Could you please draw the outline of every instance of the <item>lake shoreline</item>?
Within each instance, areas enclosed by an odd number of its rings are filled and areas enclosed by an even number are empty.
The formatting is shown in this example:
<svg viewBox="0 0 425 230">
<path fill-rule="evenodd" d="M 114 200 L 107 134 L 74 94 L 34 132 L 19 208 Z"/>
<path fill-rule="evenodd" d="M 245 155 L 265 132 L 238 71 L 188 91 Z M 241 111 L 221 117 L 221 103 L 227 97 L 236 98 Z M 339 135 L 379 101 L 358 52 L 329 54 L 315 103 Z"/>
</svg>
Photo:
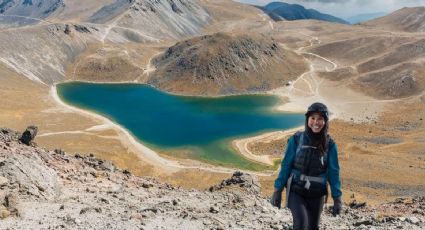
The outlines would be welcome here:
<svg viewBox="0 0 425 230">
<path fill-rule="evenodd" d="M 207 163 L 192 159 L 191 163 L 184 165 L 181 164 L 178 158 L 168 160 L 136 139 L 128 130 L 107 118 L 92 112 L 76 108 L 65 103 L 59 98 L 55 84 L 52 88 L 52 97 L 60 104 L 81 114 L 85 114 L 91 117 L 102 120 L 105 124 L 112 128 L 121 134 L 119 138 L 122 143 L 141 155 L 141 159 L 147 160 L 147 162 L 168 172 L 175 172 L 183 168 L 197 168 L 201 167 L 220 172 L 230 172 L 228 167 L 222 167 L 211 163 Z M 239 156 L 252 162 L 270 166 L 274 164 L 275 157 L 271 157 L 271 154 L 255 155 L 247 148 L 248 144 L 262 140 L 262 141 L 270 139 L 282 139 L 304 128 L 302 125 L 297 127 L 278 131 L 268 131 L 248 137 L 238 138 L 232 140 L 229 144 Z M 310 100 L 302 100 L 302 96 L 297 97 L 295 101 L 292 98 L 288 100 L 287 93 L 282 93 L 278 88 L 267 92 L 247 95 L 265 95 L 278 97 L 281 101 L 272 109 L 277 111 L 291 113 L 305 113 L 300 107 L 308 107 Z M 83 81 L 66 81 L 65 83 L 75 82 L 99 84 L 126 84 L 145 85 L 168 95 L 177 96 L 185 96 L 162 91 L 147 84 L 136 82 L 103 82 L 103 83 Z M 330 119 L 341 118 L 347 120 L 347 117 L 341 116 L 341 109 L 331 114 Z M 238 93 L 237 95 L 223 95 L 211 98 L 216 98 L 230 96 L 246 96 Z M 329 101 L 320 100 L 324 103 L 334 105 L 333 101 Z M 352 109 L 356 107 L 354 104 L 349 107 Z M 293 103 L 302 101 L 301 105 Z M 197 166 L 192 165 L 194 160 Z M 201 97 L 198 98 L 207 98 L 207 96 Z"/>
<path fill-rule="evenodd" d="M 273 174 L 273 172 L 267 171 L 259 171 L 259 172 L 247 170 L 241 170 L 237 168 L 224 167 L 202 162 L 202 161 L 190 159 L 191 164 L 183 163 L 177 159 L 168 159 L 162 156 L 139 141 L 126 129 L 122 126 L 101 115 L 91 111 L 78 108 L 66 103 L 59 97 L 55 83 L 50 90 L 50 95 L 57 104 L 67 109 L 85 116 L 101 121 L 103 126 L 114 130 L 119 134 L 118 139 L 126 146 L 136 152 L 139 158 L 156 167 L 157 167 L 167 174 L 171 174 L 184 169 L 198 169 L 220 173 L 231 173 L 238 170 L 261 176 L 269 176 Z M 255 163 L 263 163 L 261 162 L 254 161 L 240 152 L 236 152 L 245 159 L 249 159 Z M 86 82 L 89 83 L 99 84 L 96 82 Z M 106 84 L 115 84 L 113 83 L 103 83 Z M 130 82 L 126 82 L 121 84 L 126 84 Z M 79 83 L 83 81 L 75 81 Z"/>
<path fill-rule="evenodd" d="M 90 111 L 77 108 L 62 101 L 58 94 L 57 90 L 56 85 L 51 87 L 50 94 L 56 103 L 61 106 L 85 116 L 101 121 L 105 127 L 111 128 L 118 132 L 120 141 L 126 145 L 126 146 L 135 148 L 139 153 L 142 152 L 144 157 L 141 158 L 153 165 L 169 172 L 175 172 L 179 167 L 175 163 L 165 159 L 161 157 L 154 151 L 149 148 L 136 140 L 134 136 L 130 134 L 130 132 L 123 127 L 113 122 L 107 118 L 95 113 Z"/>
</svg>

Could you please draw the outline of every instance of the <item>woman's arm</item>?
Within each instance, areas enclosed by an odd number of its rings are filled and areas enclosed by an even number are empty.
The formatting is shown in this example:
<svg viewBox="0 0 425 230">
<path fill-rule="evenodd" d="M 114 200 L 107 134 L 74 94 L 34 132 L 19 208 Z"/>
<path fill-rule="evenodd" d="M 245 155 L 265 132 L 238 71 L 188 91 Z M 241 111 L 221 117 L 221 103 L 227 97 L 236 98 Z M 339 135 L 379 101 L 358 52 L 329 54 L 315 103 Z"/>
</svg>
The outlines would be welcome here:
<svg viewBox="0 0 425 230">
<path fill-rule="evenodd" d="M 282 159 L 281 167 L 280 171 L 274 185 L 275 190 L 282 191 L 285 186 L 289 176 L 291 172 L 291 167 L 295 157 L 297 145 L 296 146 L 295 136 L 293 136 L 288 140 L 288 144 L 285 153 L 283 161 Z"/>
<path fill-rule="evenodd" d="M 342 195 L 341 189 L 341 185 L 339 171 L 340 169 L 338 159 L 337 147 L 335 143 L 330 147 L 329 156 L 329 161 L 327 170 L 329 185 L 330 183 L 332 197 L 335 198 L 340 198 Z"/>
</svg>

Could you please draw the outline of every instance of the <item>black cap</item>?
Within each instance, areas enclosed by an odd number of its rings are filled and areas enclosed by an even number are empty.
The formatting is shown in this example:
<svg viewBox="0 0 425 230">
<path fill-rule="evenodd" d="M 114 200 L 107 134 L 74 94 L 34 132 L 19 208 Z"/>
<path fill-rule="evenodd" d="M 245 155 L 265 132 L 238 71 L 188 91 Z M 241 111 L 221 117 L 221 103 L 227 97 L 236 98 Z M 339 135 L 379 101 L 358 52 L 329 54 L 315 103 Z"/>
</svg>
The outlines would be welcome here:
<svg viewBox="0 0 425 230">
<path fill-rule="evenodd" d="M 308 117 L 313 113 L 317 112 L 321 114 L 325 119 L 325 121 L 328 121 L 328 110 L 327 106 L 322 103 L 318 102 L 316 102 L 309 106 L 307 111 L 305 115 Z"/>
</svg>

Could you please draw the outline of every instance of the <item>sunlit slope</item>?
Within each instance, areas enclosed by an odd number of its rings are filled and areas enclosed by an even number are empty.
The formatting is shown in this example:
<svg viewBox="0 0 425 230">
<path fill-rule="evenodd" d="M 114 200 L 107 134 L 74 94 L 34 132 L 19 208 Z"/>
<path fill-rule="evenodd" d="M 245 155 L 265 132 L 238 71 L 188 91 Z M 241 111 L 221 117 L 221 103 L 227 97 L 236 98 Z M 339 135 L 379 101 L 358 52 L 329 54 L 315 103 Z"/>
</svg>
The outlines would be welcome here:
<svg viewBox="0 0 425 230">
<path fill-rule="evenodd" d="M 425 7 L 421 7 L 405 7 L 392 13 L 380 18 L 365 22 L 364 24 L 370 26 L 381 28 L 388 30 L 410 32 L 425 32 Z"/>
<path fill-rule="evenodd" d="M 148 79 L 148 83 L 164 90 L 183 94 L 206 95 L 212 95 L 259 92 L 264 92 L 284 85 L 306 71 L 307 67 L 302 57 L 292 51 L 282 48 L 278 42 L 266 36 L 250 34 L 239 34 L 233 35 L 222 33 L 202 36 L 180 42 L 169 48 L 162 54 L 153 60 L 156 70 Z"/>
</svg>

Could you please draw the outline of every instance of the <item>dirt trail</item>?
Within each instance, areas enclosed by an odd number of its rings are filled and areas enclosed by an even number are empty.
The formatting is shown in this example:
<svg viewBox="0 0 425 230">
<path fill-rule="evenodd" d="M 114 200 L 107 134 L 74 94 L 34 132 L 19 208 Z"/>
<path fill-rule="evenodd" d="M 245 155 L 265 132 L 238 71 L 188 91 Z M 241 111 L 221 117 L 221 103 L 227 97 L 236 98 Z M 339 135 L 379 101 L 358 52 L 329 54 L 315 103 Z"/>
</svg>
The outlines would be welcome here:
<svg viewBox="0 0 425 230">
<path fill-rule="evenodd" d="M 277 110 L 289 112 L 303 113 L 308 106 L 314 102 L 319 101 L 325 103 L 329 108 L 331 112 L 331 119 L 339 118 L 337 119 L 348 120 L 353 119 L 360 122 L 364 117 L 376 117 L 382 112 L 386 104 L 394 102 L 396 100 L 377 100 L 353 91 L 345 86 L 339 85 L 321 78 L 316 75 L 317 69 L 323 69 L 328 72 L 333 71 L 338 68 L 338 64 L 330 60 L 317 54 L 303 51 L 305 49 L 321 43 L 320 38 L 311 36 L 310 45 L 298 48 L 294 51 L 301 55 L 306 56 L 305 60 L 309 62 L 309 70 L 301 75 L 289 85 L 270 91 L 270 94 L 279 96 L 290 102 L 278 106 Z M 266 142 L 283 138 L 294 133 L 303 128 L 302 126 L 283 132 L 277 132 L 267 133 L 257 136 L 236 140 L 233 143 L 241 154 L 245 157 L 252 160 L 272 165 L 271 156 L 267 155 L 258 156 L 254 154 L 248 149 L 248 145 L 259 141 Z M 322 63 L 310 58 L 312 56 L 319 59 L 329 64 L 324 66 Z M 284 48 L 289 49 L 285 44 L 281 44 Z M 306 34 L 300 33 L 305 36 L 310 36 Z"/>
</svg>

